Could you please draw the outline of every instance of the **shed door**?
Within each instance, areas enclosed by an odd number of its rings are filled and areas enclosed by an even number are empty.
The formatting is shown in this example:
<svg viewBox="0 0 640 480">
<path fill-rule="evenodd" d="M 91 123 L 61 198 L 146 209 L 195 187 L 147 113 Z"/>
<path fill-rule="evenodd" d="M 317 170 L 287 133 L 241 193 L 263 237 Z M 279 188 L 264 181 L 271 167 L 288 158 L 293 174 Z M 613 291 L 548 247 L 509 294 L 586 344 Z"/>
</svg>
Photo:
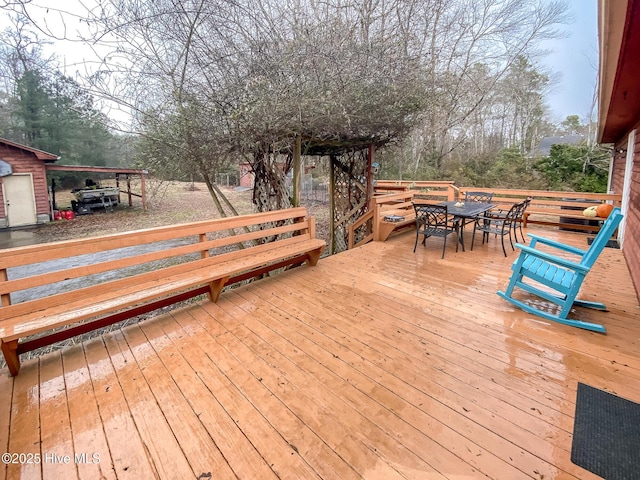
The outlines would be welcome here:
<svg viewBox="0 0 640 480">
<path fill-rule="evenodd" d="M 2 180 L 5 203 L 5 210 L 7 213 L 8 226 L 13 227 L 23 225 L 29 225 L 37 223 L 34 191 L 33 182 L 31 174 L 13 174 L 2 178 Z"/>
</svg>

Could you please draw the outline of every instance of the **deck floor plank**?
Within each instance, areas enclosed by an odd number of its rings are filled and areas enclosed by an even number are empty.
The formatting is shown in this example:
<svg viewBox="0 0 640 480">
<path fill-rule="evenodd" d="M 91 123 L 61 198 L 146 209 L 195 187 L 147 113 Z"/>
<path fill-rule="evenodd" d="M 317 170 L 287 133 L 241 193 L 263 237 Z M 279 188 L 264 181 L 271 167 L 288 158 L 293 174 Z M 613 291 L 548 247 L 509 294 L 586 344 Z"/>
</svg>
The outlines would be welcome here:
<svg viewBox="0 0 640 480">
<path fill-rule="evenodd" d="M 121 332 L 117 332 L 104 338 L 107 349 L 137 430 L 146 449 L 151 458 L 160 478 L 189 478 L 202 474 L 192 469 L 182 449 L 168 423 L 164 413 L 158 404 L 143 374 L 144 364 L 139 364 L 130 349 Z M 152 361 L 156 361 L 157 357 L 154 353 Z"/>
<path fill-rule="evenodd" d="M 480 381 L 470 382 L 467 369 L 455 365 L 432 354 L 432 349 L 428 348 L 428 353 L 432 374 L 427 374 L 432 382 L 452 391 L 463 389 L 470 399 L 481 392 L 489 396 L 483 396 L 482 408 L 489 408 L 495 404 L 491 411 L 496 415 L 504 415 L 504 409 L 512 406 L 507 400 L 511 395 L 516 399 L 521 398 L 514 395 L 512 390 L 501 387 L 496 381 Z M 360 365 L 359 371 L 369 373 L 378 370 L 371 361 L 365 360 L 355 342 L 351 341 L 351 337 L 343 337 L 347 340 L 341 344 L 334 340 L 339 335 L 324 335 L 319 331 L 307 325 L 303 322 L 295 328 L 301 334 L 324 347 L 328 352 L 333 352 L 341 358 L 348 358 L 351 365 Z M 512 411 L 512 415 L 518 415 L 518 423 L 526 425 L 528 416 L 533 416 L 537 422 L 541 416 L 554 426 L 560 426 L 554 420 L 559 416 L 557 410 L 551 410 L 536 401 L 527 400 L 521 403 L 519 410 Z M 393 384 L 392 392 L 403 392 L 413 388 L 412 383 L 403 384 L 395 377 L 387 374 L 381 383 L 388 386 Z M 292 303 L 277 297 L 277 292 L 270 292 L 272 296 L 269 302 L 286 309 Z M 295 315 L 302 320 L 306 314 L 296 309 Z M 239 295 L 251 294 L 250 290 L 238 290 Z M 281 288 L 281 283 L 279 289 L 284 295 L 291 293 Z M 445 370 L 447 375 L 441 375 Z M 382 371 L 378 375 L 385 375 Z M 422 339 L 418 342 L 423 345 Z M 432 376 L 438 374 L 436 378 Z"/>
<path fill-rule="evenodd" d="M 40 409 L 42 465 L 43 478 L 58 478 L 71 479 L 78 478 L 77 461 L 74 452 L 65 382 L 64 379 L 61 352 L 57 351 L 40 359 Z"/>
<path fill-rule="evenodd" d="M 187 328 L 205 351 L 216 351 L 215 360 L 217 365 L 235 384 L 251 402 L 274 426 L 281 434 L 289 444 L 295 446 L 297 451 L 314 470 L 324 479 L 346 480 L 362 478 L 351 465 L 330 448 L 325 442 L 266 387 L 261 378 L 256 378 L 245 365 L 227 351 L 202 325 L 209 327 L 212 323 L 212 319 L 201 307 L 187 310 L 191 319 L 186 318 L 182 315 L 175 315 L 175 320 L 180 323 L 186 322 Z M 195 325 L 192 318 L 198 320 Z"/>
<path fill-rule="evenodd" d="M 87 461 L 77 462 L 78 475 L 81 479 L 94 478 L 109 480 L 115 479 L 116 475 L 102 421 L 96 421 L 101 418 L 82 346 L 78 345 L 62 351 L 63 366 L 68 407 L 74 447 L 73 453 L 80 456 L 84 455 Z"/>
<path fill-rule="evenodd" d="M 418 322 L 417 327 L 421 330 L 437 333 L 441 332 L 454 342 L 483 353 L 499 361 L 516 366 L 514 349 L 517 349 L 517 369 L 537 374 L 543 371 L 546 379 L 564 380 L 566 376 L 566 366 L 571 363 L 583 371 L 594 377 L 591 381 L 601 384 L 603 379 L 616 385 L 627 384 L 631 388 L 640 388 L 637 373 L 632 371 L 628 366 L 619 366 L 607 361 L 592 353 L 586 354 L 567 349 L 562 351 L 564 363 L 557 362 L 558 352 L 548 359 L 545 352 L 550 350 L 550 346 L 531 341 L 524 336 L 510 335 L 500 332 L 493 335 L 487 335 L 487 328 L 482 325 L 468 322 L 465 317 L 447 318 L 446 308 L 434 307 L 434 301 L 420 302 L 421 293 L 409 291 L 400 302 L 379 289 L 376 294 L 383 296 L 384 300 L 375 305 L 375 316 L 396 315 L 401 319 L 406 319 L 404 330 L 408 328 L 419 333 L 409 320 L 419 318 L 423 314 L 420 307 L 427 309 L 432 315 L 437 309 L 437 317 L 430 315 L 428 320 Z M 344 285 L 339 276 L 334 273 L 331 284 L 327 284 L 326 289 L 337 283 Z M 343 295 L 351 295 L 353 301 L 363 297 L 363 293 L 354 294 L 346 290 Z M 457 328 L 459 335 L 458 339 L 452 335 Z M 407 302 L 411 300 L 414 305 L 408 307 Z M 401 292 L 401 287 L 395 292 Z M 371 312 L 371 307 L 365 307 Z"/>
<path fill-rule="evenodd" d="M 259 338 L 273 337 L 272 344 L 277 345 L 280 351 L 291 351 L 289 358 L 313 373 L 315 377 L 333 391 L 339 391 L 341 396 L 380 427 L 384 428 L 387 434 L 394 437 L 417 455 L 422 456 L 426 450 L 429 454 L 428 458 L 421 457 L 439 471 L 447 475 L 476 476 L 481 474 L 473 466 L 480 450 L 470 443 L 466 444 L 463 437 L 448 438 L 456 441 L 454 451 L 463 457 L 468 456 L 469 463 L 448 450 L 428 436 L 423 431 L 432 429 L 445 430 L 446 425 L 425 415 L 394 392 L 409 389 L 410 385 L 397 382 L 398 389 L 390 392 L 384 385 L 394 379 L 384 378 L 381 384 L 365 374 L 357 368 L 362 356 L 350 355 L 350 351 L 338 344 L 324 343 L 322 336 L 306 330 L 306 325 L 302 322 L 289 327 L 291 313 L 280 310 L 272 310 L 269 318 L 265 317 L 264 310 L 270 309 L 269 304 L 254 295 L 247 289 L 237 289 L 238 298 L 247 299 L 243 306 L 250 311 L 254 308 L 261 310 L 260 320 L 265 326 L 283 337 L 278 338 L 261 328 L 255 330 L 255 323 L 250 327 Z M 317 362 L 316 368 L 306 367 L 309 363 L 302 355 L 307 355 Z M 316 373 L 319 365 L 330 370 L 329 374 Z M 371 371 L 371 365 L 366 366 L 367 371 Z M 296 317 L 300 318 L 300 312 L 296 312 Z M 308 335 L 304 335 L 305 329 Z"/>
<path fill-rule="evenodd" d="M 321 261 L 314 268 L 304 266 L 224 292 L 217 304 L 197 300 L 71 348 L 25 361 L 17 378 L 0 371 L 0 445 L 15 453 L 99 454 L 100 462 L 70 465 L 0 465 L 0 480 L 23 478 L 137 479 L 142 478 L 291 479 L 510 478 L 598 478 L 570 462 L 577 385 L 580 381 L 640 403 L 640 307 L 621 251 L 606 248 L 587 277 L 580 297 L 605 302 L 608 312 L 576 308 L 573 315 L 608 327 L 606 336 L 547 321 L 513 307 L 494 293 L 505 287 L 516 252 L 504 257 L 499 239 L 456 253 L 453 241 L 441 260 L 442 241 L 431 239 L 413 253 L 414 234 L 409 230 Z M 530 228 L 533 232 L 586 249 L 586 235 Z M 467 230 L 464 243 L 470 247 L 471 234 Z"/>
<path fill-rule="evenodd" d="M 426 397 L 416 402 L 426 404 L 425 409 L 438 418 L 446 418 L 445 424 L 457 428 L 458 432 L 470 438 L 478 438 L 479 424 L 491 425 L 495 417 L 482 405 L 471 405 L 471 401 L 462 394 L 444 389 L 439 393 L 437 402 L 429 401 L 428 393 L 432 390 L 433 383 L 447 383 L 438 379 L 441 376 L 448 377 L 447 373 L 432 369 L 423 369 L 424 351 L 419 352 L 414 355 L 405 355 L 399 351 L 391 355 L 388 338 L 371 333 L 376 329 L 373 319 L 360 315 L 366 325 L 363 327 L 353 323 L 348 315 L 337 314 L 335 319 L 330 319 L 328 323 L 332 325 L 339 325 L 339 333 L 331 336 L 336 337 L 356 338 L 361 341 L 351 345 L 357 354 L 371 359 L 372 363 L 394 375 L 404 379 L 407 384 L 416 386 Z M 535 444 L 538 443 L 541 449 L 548 450 L 548 438 L 543 443 L 541 438 L 532 435 L 520 426 L 506 422 L 502 424 L 509 431 L 496 433 L 487 432 L 479 445 L 495 455 L 502 456 L 502 461 L 509 462 L 509 456 L 513 463 L 530 475 L 533 470 L 543 471 L 540 460 L 535 457 Z M 501 437 L 510 438 L 509 435 L 518 438 L 520 445 L 525 444 L 534 450 L 534 456 L 506 442 Z M 316 303 L 312 300 L 306 303 L 311 310 L 322 310 L 325 315 L 333 307 L 327 303 Z M 403 350 L 409 348 L 406 342 L 393 342 L 393 345 L 402 345 Z M 352 308 L 360 313 L 361 305 L 352 304 Z M 557 471 L 552 468 L 545 475 L 557 475 Z M 348 324 L 352 324 L 357 331 L 349 331 Z M 393 332 L 397 326 L 392 325 L 386 331 Z M 367 351 L 372 348 L 377 351 L 373 356 Z M 527 460 L 531 468 L 527 471 Z M 303 288 L 297 281 L 298 289 Z M 329 296 L 320 296 L 319 298 L 329 298 Z M 358 349 L 358 344 L 365 345 Z M 469 408 L 464 407 L 465 402 Z"/>
<path fill-rule="evenodd" d="M 478 364 L 478 360 L 484 354 L 475 350 L 467 348 L 464 338 L 456 343 L 445 336 L 448 332 L 443 332 L 439 330 L 435 330 L 431 335 L 428 330 L 420 333 L 419 337 L 416 341 L 422 346 L 418 348 L 426 347 L 425 351 L 431 356 L 435 355 L 447 363 L 440 364 L 439 368 L 444 368 L 444 365 L 456 365 L 449 360 L 453 353 L 458 362 L 464 362 L 460 366 L 466 369 Z M 500 371 L 503 365 L 499 363 L 494 363 L 497 367 L 489 371 L 488 376 L 493 377 L 495 370 Z M 429 315 L 426 321 L 431 325 L 439 320 Z M 520 379 L 507 376 L 508 380 L 519 381 Z M 421 315 L 419 311 L 408 312 L 414 315 Z M 293 289 L 288 292 L 292 295 L 297 295 Z M 446 325 L 442 328 L 451 328 L 451 322 Z M 389 328 L 389 335 L 393 335 L 393 330 Z M 463 381 L 467 381 L 467 375 L 463 375 Z M 405 327 L 405 325 L 399 324 L 398 328 Z M 368 331 L 361 335 L 369 335 Z M 538 371 L 534 369 L 534 374 Z M 384 309 L 381 305 L 379 308 Z M 490 364 L 487 368 L 491 368 Z"/>
<path fill-rule="evenodd" d="M 286 392 L 289 388 L 295 396 L 299 397 L 304 393 L 308 398 L 308 402 L 314 402 L 327 411 L 318 417 L 324 423 L 330 414 L 335 417 L 339 431 L 350 431 L 352 423 L 359 425 L 359 429 L 367 432 L 366 438 L 360 439 L 380 455 L 381 459 L 405 476 L 412 477 L 418 472 L 428 478 L 444 478 L 433 467 L 423 460 L 413 451 L 394 438 L 394 433 L 402 437 L 407 431 L 392 432 L 385 427 L 385 415 L 389 414 L 381 409 L 375 419 L 368 418 L 363 411 L 367 409 L 367 404 L 370 399 L 362 399 L 363 403 L 356 408 L 345 399 L 343 380 L 331 381 L 337 379 L 333 371 L 338 365 L 323 366 L 308 357 L 290 356 L 280 351 L 274 343 L 278 339 L 271 336 L 269 330 L 263 330 L 260 335 L 255 333 L 256 323 L 236 331 L 237 338 L 255 355 L 269 363 L 280 372 L 280 388 Z M 224 302 L 222 307 L 236 316 L 245 315 L 230 303 Z M 261 319 L 264 315 L 260 314 L 252 317 Z"/>
<path fill-rule="evenodd" d="M 157 336 L 146 337 L 143 331 L 135 324 L 123 330 L 124 336 L 151 390 L 187 460 L 197 476 L 211 474 L 213 479 L 230 480 L 236 477 L 226 460 L 201 422 L 189 402 L 172 377 L 170 372 L 152 347 L 163 341 Z M 164 332 L 160 332 L 160 337 L 164 336 Z"/>
<path fill-rule="evenodd" d="M 84 349 L 94 393 L 107 440 L 114 469 L 118 479 L 158 478 L 158 473 L 146 446 L 141 438 L 110 358 L 102 338 L 85 342 Z"/>
<path fill-rule="evenodd" d="M 287 479 L 302 478 L 319 478 L 313 470 L 300 456 L 297 448 L 280 434 L 259 411 L 257 407 L 253 404 L 220 368 L 217 364 L 218 351 L 211 352 L 201 348 L 199 344 L 194 348 L 193 342 L 188 342 L 181 341 L 178 346 L 181 352 L 191 365 L 197 368 L 198 374 L 210 390 L 215 393 L 216 398 L 251 444 L 278 477 Z M 282 465 L 290 465 L 292 469 L 284 469 Z M 171 338 L 173 334 L 167 334 Z"/>
<path fill-rule="evenodd" d="M 473 328 L 475 324 L 467 322 L 474 316 L 483 320 L 482 327 L 493 325 L 483 321 L 492 315 L 499 319 L 506 316 L 500 311 L 496 311 L 494 306 L 501 308 L 511 317 L 505 322 L 518 324 L 519 319 L 536 318 L 507 306 L 497 295 L 493 295 L 481 297 L 469 308 L 465 305 L 462 311 L 469 314 L 464 316 L 452 316 L 447 313 L 447 309 L 451 310 L 451 305 L 447 306 L 443 300 L 443 294 L 430 290 L 429 275 L 425 274 L 420 280 L 420 287 L 397 281 L 394 274 L 394 283 L 385 282 L 387 287 L 385 290 L 377 289 L 376 294 L 381 294 L 388 298 L 393 298 L 398 295 L 402 295 L 401 301 L 405 302 L 409 299 L 414 302 L 418 298 L 425 298 L 424 308 L 439 312 L 439 316 L 447 321 L 455 321 L 468 328 Z M 620 366 L 624 365 L 628 368 L 636 368 L 640 370 L 640 359 L 636 356 L 625 355 L 624 352 L 614 351 L 608 346 L 600 351 L 593 351 L 593 344 L 584 350 L 592 352 L 591 358 L 607 360 Z M 545 328 L 527 329 L 521 337 L 534 339 L 539 335 L 551 339 L 554 332 L 545 326 L 551 323 L 544 321 Z M 604 342 L 609 342 L 611 337 L 595 333 L 587 332 L 592 334 L 589 340 L 597 343 Z M 560 328 L 570 333 L 574 329 L 571 327 L 559 325 Z M 512 328 L 504 330 L 510 337 L 514 335 Z M 385 308 L 388 302 L 381 302 L 380 308 Z M 451 292 L 446 292 L 447 296 L 455 295 L 455 291 Z M 457 304 L 455 310 L 460 311 L 461 305 Z M 627 302 L 633 293 L 629 292 L 627 296 Z M 607 321 L 611 312 L 607 312 Z M 548 343 L 554 345 L 553 340 Z M 589 309 L 580 309 L 585 312 Z"/>
<path fill-rule="evenodd" d="M 0 447 L 1 453 L 9 452 L 9 442 L 10 424 L 12 413 L 11 407 L 14 384 L 12 378 L 5 375 L 0 375 Z M 5 480 L 7 467 L 3 462 L 0 466 L 0 480 Z"/>
<path fill-rule="evenodd" d="M 36 462 L 36 458 L 41 455 L 40 442 L 39 399 L 40 391 L 38 359 L 32 359 L 24 364 L 26 368 L 24 378 L 21 374 L 14 379 L 11 413 L 11 417 L 8 454 L 9 452 L 12 456 L 24 454 L 24 460 L 18 456 L 18 461 L 14 464 L 15 456 L 7 466 L 6 475 L 7 480 L 11 480 L 23 478 L 36 479 L 42 478 L 42 469 L 41 462 Z"/>
<path fill-rule="evenodd" d="M 251 373 L 256 377 L 308 427 L 313 430 L 339 455 L 347 461 L 361 476 L 376 478 L 405 478 L 385 457 L 385 451 L 377 451 L 372 445 L 369 437 L 370 429 L 364 435 L 361 428 L 353 428 L 350 417 L 342 417 L 340 401 L 330 394 L 317 395 L 318 386 L 311 386 L 309 392 L 295 382 L 297 372 L 282 372 L 275 362 L 278 352 L 271 352 L 266 359 L 253 351 L 234 334 L 230 332 L 225 334 L 224 347 L 242 363 L 250 366 Z M 225 313 L 206 308 L 217 319 L 223 317 Z"/>
<path fill-rule="evenodd" d="M 212 364 L 197 346 L 185 342 L 186 336 L 173 325 L 166 328 L 167 317 L 161 316 L 153 324 L 143 325 L 143 330 L 161 359 L 180 389 L 189 400 L 196 414 L 235 474 L 239 478 L 253 478 L 276 479 L 277 477 L 270 466 L 236 423 L 236 419 L 228 412 L 218 398 L 217 392 L 206 380 L 213 382 L 212 378 L 217 375 Z M 197 352 L 192 358 L 190 352 Z"/>
</svg>

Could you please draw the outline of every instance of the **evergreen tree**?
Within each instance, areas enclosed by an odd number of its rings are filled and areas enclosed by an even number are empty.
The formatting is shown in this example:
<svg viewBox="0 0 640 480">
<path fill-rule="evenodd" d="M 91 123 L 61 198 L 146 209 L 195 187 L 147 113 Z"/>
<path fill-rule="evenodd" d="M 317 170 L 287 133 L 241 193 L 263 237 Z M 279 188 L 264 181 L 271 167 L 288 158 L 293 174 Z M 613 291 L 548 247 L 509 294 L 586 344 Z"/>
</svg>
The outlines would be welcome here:
<svg viewBox="0 0 640 480">
<path fill-rule="evenodd" d="M 602 147 L 591 148 L 585 145 L 577 145 L 557 144 L 552 145 L 549 156 L 541 159 L 535 164 L 535 168 L 543 175 L 549 188 L 556 190 L 568 190 L 588 192 L 606 192 L 608 176 L 608 168 L 610 157 L 610 152 Z"/>
</svg>

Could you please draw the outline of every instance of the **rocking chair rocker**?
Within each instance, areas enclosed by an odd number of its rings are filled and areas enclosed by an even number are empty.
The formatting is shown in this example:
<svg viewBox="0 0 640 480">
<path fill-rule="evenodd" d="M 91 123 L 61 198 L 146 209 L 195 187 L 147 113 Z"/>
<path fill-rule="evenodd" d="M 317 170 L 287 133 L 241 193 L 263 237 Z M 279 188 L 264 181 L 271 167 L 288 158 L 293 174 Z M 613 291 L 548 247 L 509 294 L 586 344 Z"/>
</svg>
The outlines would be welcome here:
<svg viewBox="0 0 640 480">
<path fill-rule="evenodd" d="M 584 279 L 620 223 L 623 217 L 619 208 L 615 207 L 587 251 L 535 235 L 529 234 L 532 239 L 530 246 L 515 244 L 521 251 L 519 257 L 512 266 L 513 272 L 506 291 L 497 291 L 498 295 L 525 311 L 549 320 L 572 326 L 606 334 L 606 328 L 602 325 L 566 318 L 574 305 L 602 310 L 607 310 L 604 304 L 576 299 Z M 512 296 L 515 286 L 519 288 L 558 305 L 561 311 L 556 315 L 536 308 Z M 580 257 L 579 263 L 535 249 L 538 243 L 547 245 Z M 524 281 L 525 277 L 545 287 L 545 290 Z M 558 293 L 549 293 L 549 289 Z"/>
</svg>

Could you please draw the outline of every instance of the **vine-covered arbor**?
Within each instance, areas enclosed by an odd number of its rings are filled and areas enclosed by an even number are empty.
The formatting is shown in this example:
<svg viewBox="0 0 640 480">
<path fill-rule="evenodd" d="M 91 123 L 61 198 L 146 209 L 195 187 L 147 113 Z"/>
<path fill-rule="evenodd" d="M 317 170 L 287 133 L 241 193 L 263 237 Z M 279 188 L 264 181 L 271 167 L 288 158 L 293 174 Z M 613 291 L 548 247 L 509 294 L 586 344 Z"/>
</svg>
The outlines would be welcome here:
<svg viewBox="0 0 640 480">
<path fill-rule="evenodd" d="M 255 177 L 253 200 L 259 210 L 263 211 L 299 205 L 301 173 L 301 159 L 302 155 L 326 157 L 330 162 L 330 251 L 335 254 L 348 248 L 348 227 L 369 211 L 373 190 L 373 173 L 372 169 L 374 150 L 389 142 L 388 138 L 381 139 L 373 137 L 359 138 L 325 139 L 298 136 L 286 148 L 266 148 L 253 156 L 252 167 Z M 286 186 L 285 176 L 293 169 L 293 190 L 290 196 Z M 356 232 L 356 237 L 364 236 L 372 226 L 365 223 Z"/>
</svg>

